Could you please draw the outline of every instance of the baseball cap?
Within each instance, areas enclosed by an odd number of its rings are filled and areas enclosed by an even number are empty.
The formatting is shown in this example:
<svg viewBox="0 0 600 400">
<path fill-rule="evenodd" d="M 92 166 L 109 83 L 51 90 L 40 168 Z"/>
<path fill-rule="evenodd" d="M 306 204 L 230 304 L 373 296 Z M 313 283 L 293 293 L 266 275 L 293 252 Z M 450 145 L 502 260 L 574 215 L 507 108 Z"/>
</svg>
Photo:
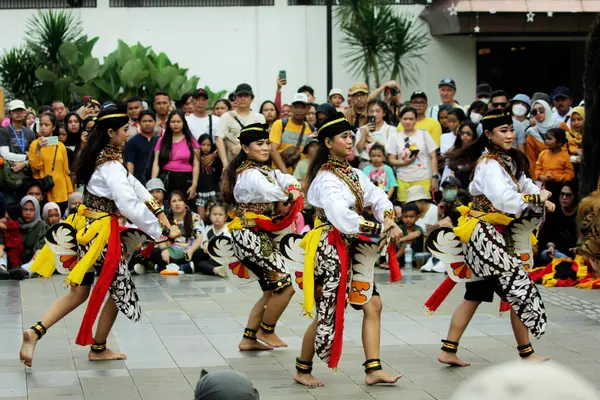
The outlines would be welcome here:
<svg viewBox="0 0 600 400">
<path fill-rule="evenodd" d="M 443 189 L 449 186 L 455 186 L 459 188 L 461 188 L 461 183 L 459 179 L 453 176 L 448 176 L 441 185 Z"/>
<path fill-rule="evenodd" d="M 571 93 L 568 87 L 560 86 L 556 88 L 555 88 L 553 92 L 552 93 L 552 99 L 556 99 L 558 97 L 571 97 Z"/>
<path fill-rule="evenodd" d="M 541 92 L 537 92 L 532 96 L 531 101 L 532 103 L 538 100 L 543 100 L 550 104 L 552 103 L 550 96 L 548 96 L 548 94 Z"/>
<path fill-rule="evenodd" d="M 146 184 L 146 188 L 149 192 L 153 190 L 161 190 L 166 193 L 166 190 L 164 184 L 161 179 L 157 178 L 153 178 L 155 179 L 150 179 Z"/>
<path fill-rule="evenodd" d="M 420 90 L 417 90 L 411 94 L 410 101 L 411 101 L 417 98 L 424 98 L 426 102 L 427 100 L 427 96 L 425 92 Z"/>
<path fill-rule="evenodd" d="M 364 93 L 368 94 L 369 93 L 369 89 L 367 84 L 366 83 L 362 83 L 358 82 L 360 83 L 354 83 L 351 87 L 349 91 L 349 95 L 354 95 L 358 93 Z"/>
<path fill-rule="evenodd" d="M 202 96 L 206 98 L 206 99 L 210 99 L 209 98 L 208 94 L 205 89 L 201 88 L 199 88 L 194 92 L 192 97 L 195 98 L 201 97 Z"/>
<path fill-rule="evenodd" d="M 518 101 L 522 102 L 526 104 L 530 107 L 531 107 L 531 101 L 530 97 L 524 94 L 518 94 L 508 101 L 511 103 Z"/>
<path fill-rule="evenodd" d="M 449 86 L 456 90 L 456 85 L 455 81 L 451 78 L 445 78 L 441 79 L 438 85 L 438 87 L 447 86 Z"/>
<path fill-rule="evenodd" d="M 252 96 L 254 95 L 252 89 L 252 88 L 249 84 L 245 83 L 241 83 L 243 84 L 239 84 L 235 90 L 234 94 L 237 96 L 241 94 L 247 94 Z"/>
<path fill-rule="evenodd" d="M 316 143 L 318 144 L 319 142 L 317 136 L 313 135 L 309 135 L 309 139 L 307 143 L 304 146 L 302 153 L 305 154 L 308 152 L 308 148 L 311 144 Z"/>
<path fill-rule="evenodd" d="M 308 98 L 306 94 L 302 93 L 296 93 L 293 98 L 292 105 L 297 103 L 308 104 Z"/>
<path fill-rule="evenodd" d="M 492 91 L 491 85 L 487 84 L 488 83 L 485 83 L 477 85 L 476 90 L 476 96 L 479 97 L 485 96 L 489 97 L 491 95 Z"/>
<path fill-rule="evenodd" d="M 342 90 L 338 88 L 335 88 L 331 89 L 328 95 L 328 98 L 332 97 L 333 95 L 337 94 L 343 97 L 341 98 L 344 99 L 344 95 Z"/>
<path fill-rule="evenodd" d="M 25 110 L 26 108 L 25 103 L 21 100 L 13 100 L 8 103 L 7 108 L 9 112 L 12 111 L 16 110 L 21 109 Z"/>
</svg>

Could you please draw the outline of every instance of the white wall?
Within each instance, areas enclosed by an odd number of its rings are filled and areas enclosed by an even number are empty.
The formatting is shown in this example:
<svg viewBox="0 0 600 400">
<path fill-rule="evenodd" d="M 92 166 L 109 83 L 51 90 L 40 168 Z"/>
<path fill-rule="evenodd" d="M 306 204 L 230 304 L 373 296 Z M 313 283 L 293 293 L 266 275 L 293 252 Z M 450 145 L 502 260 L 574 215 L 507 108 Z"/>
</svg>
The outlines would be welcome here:
<svg viewBox="0 0 600 400">
<path fill-rule="evenodd" d="M 107 0 L 98 0 L 98 7 L 72 10 L 82 18 L 85 33 L 91 37 L 100 36 L 93 55 L 101 58 L 116 49 L 118 38 L 131 45 L 138 41 L 158 52 L 164 51 L 171 59 L 200 77 L 200 85 L 209 85 L 212 90 L 233 90 L 238 83 L 247 82 L 255 89 L 257 107 L 264 100 L 273 98 L 278 70 L 287 70 L 288 84 L 284 90 L 283 101 L 289 101 L 297 88 L 305 83 L 315 87 L 318 102 L 326 100 L 326 8 L 317 6 L 287 6 L 287 0 L 276 0 L 274 7 L 226 7 L 168 8 L 110 8 Z M 420 75 L 419 86 L 401 88 L 405 99 L 416 89 L 426 90 L 433 104 L 437 102 L 437 82 L 443 77 L 452 77 L 457 81 L 458 91 L 457 97 L 462 104 L 472 101 L 476 84 L 475 41 L 468 37 L 440 37 L 433 40 L 427 51 L 426 59 L 419 67 Z M 6 35 L 0 35 L 0 50 L 8 48 L 20 42 L 24 36 L 26 18 L 36 12 L 32 10 L 1 10 L 0 22 Z M 346 91 L 351 84 L 362 78 L 349 76 L 340 58 L 341 50 L 338 43 L 340 36 L 334 24 L 334 87 L 339 87 Z M 421 6 L 396 6 L 403 12 L 420 12 Z"/>
</svg>

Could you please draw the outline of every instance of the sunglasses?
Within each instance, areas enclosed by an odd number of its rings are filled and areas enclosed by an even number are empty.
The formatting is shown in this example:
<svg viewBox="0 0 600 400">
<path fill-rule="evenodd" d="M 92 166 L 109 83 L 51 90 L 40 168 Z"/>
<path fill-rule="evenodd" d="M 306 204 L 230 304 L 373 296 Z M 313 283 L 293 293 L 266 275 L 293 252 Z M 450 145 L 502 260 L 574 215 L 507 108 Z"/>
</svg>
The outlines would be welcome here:
<svg viewBox="0 0 600 400">
<path fill-rule="evenodd" d="M 461 131 L 460 134 L 460 136 L 471 136 L 471 137 L 473 136 L 473 132 L 469 131 Z"/>
<path fill-rule="evenodd" d="M 534 117 L 538 115 L 539 114 L 545 114 L 545 110 L 543 109 L 534 109 L 531 113 Z"/>
<path fill-rule="evenodd" d="M 509 103 L 503 102 L 495 102 L 491 105 L 495 108 L 506 108 L 508 104 Z"/>
<path fill-rule="evenodd" d="M 428 104 L 424 101 L 412 101 L 411 104 L 414 105 L 425 105 Z"/>
<path fill-rule="evenodd" d="M 574 194 L 573 193 L 561 192 L 560 192 L 559 196 L 562 197 L 569 198 L 574 197 Z"/>
</svg>

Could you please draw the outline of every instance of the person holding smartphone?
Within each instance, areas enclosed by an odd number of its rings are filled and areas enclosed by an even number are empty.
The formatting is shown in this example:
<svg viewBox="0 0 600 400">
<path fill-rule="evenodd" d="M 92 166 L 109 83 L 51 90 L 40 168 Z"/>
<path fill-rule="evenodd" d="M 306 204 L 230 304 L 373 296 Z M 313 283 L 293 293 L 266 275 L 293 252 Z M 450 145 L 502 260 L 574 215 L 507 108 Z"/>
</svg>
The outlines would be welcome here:
<svg viewBox="0 0 600 400">
<path fill-rule="evenodd" d="M 70 174 L 66 147 L 58 140 L 58 133 L 56 116 L 51 113 L 40 115 L 39 126 L 39 131 L 40 137 L 32 142 L 29 149 L 29 158 L 30 166 L 34 178 L 43 182 L 46 187 L 41 189 L 47 191 L 47 201 L 54 202 L 58 204 L 61 210 L 61 216 L 67 208 L 69 195 L 73 192 L 73 186 Z M 51 176 L 51 180 L 45 178 Z"/>
<path fill-rule="evenodd" d="M 386 118 L 388 114 L 388 108 L 387 103 L 378 99 L 369 101 L 367 109 L 368 110 L 367 125 L 359 129 L 356 141 L 356 150 L 360 160 L 359 169 L 363 168 L 370 162 L 369 150 L 375 143 L 379 143 L 385 147 L 390 137 L 395 134 L 396 129 L 387 123 Z"/>
</svg>

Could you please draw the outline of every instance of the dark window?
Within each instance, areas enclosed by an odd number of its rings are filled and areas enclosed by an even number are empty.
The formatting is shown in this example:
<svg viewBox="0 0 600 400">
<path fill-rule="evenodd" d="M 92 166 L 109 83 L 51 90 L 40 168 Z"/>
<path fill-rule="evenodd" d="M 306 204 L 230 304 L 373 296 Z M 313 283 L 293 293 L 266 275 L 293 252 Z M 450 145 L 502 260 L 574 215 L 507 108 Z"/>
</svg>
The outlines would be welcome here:
<svg viewBox="0 0 600 400">
<path fill-rule="evenodd" d="M 327 0 L 288 0 L 288 5 L 293 6 L 297 5 L 304 6 L 324 6 L 327 4 Z M 380 0 L 380 4 L 385 5 L 408 5 L 423 4 L 427 4 L 427 0 Z M 350 0 L 332 0 L 332 5 L 342 5 L 348 2 Z"/>
<path fill-rule="evenodd" d="M 61 8 L 95 8 L 97 5 L 97 0 L 2 0 L 0 3 L 0 9 L 38 9 Z"/>
<path fill-rule="evenodd" d="M 110 7 L 215 7 L 238 6 L 274 6 L 274 0 L 110 0 Z"/>
</svg>

